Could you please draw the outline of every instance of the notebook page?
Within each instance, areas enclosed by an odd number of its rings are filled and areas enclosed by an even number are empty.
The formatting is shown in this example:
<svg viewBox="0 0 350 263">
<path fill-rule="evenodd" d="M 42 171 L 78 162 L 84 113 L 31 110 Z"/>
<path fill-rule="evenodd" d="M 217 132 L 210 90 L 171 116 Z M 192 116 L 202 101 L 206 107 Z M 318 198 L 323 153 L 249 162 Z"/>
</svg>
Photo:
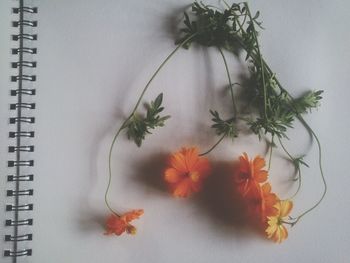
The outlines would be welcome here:
<svg viewBox="0 0 350 263">
<path fill-rule="evenodd" d="M 350 197 L 346 187 L 350 179 L 346 175 L 345 157 L 349 152 L 344 146 L 349 126 L 338 112 L 348 112 L 346 98 L 349 93 L 348 63 L 350 38 L 346 35 L 348 23 L 346 13 L 350 6 L 346 1 L 334 1 L 331 6 L 325 1 L 294 2 L 266 1 L 249 1 L 252 10 L 260 10 L 266 30 L 262 31 L 260 39 L 264 56 L 288 90 L 296 97 L 308 89 L 325 89 L 323 105 L 306 118 L 317 132 L 324 146 L 324 166 L 330 190 L 322 205 L 292 229 L 287 240 L 280 245 L 273 244 L 242 224 L 231 222 L 220 197 L 220 185 L 203 194 L 187 199 L 174 199 L 160 180 L 167 155 L 184 146 L 196 145 L 203 150 L 208 149 L 217 139 L 212 132 L 209 109 L 227 112 L 231 100 L 224 90 L 227 78 L 221 57 L 215 48 L 205 48 L 194 46 L 189 50 L 180 49 L 155 79 L 144 98 L 144 102 L 154 100 L 159 93 L 164 92 L 165 114 L 171 115 L 165 126 L 147 137 L 140 149 L 122 133 L 112 154 L 112 182 L 109 196 L 112 206 L 119 211 L 142 208 L 146 213 L 134 223 L 138 229 L 137 235 L 105 236 L 104 221 L 109 212 L 103 202 L 108 179 L 108 151 L 115 132 L 131 111 L 141 91 L 157 67 L 174 48 L 176 29 L 181 26 L 182 14 L 191 2 L 182 0 L 150 1 L 75 0 L 45 1 L 37 0 L 39 25 L 38 30 L 36 136 L 34 197 L 32 255 L 22 262 L 171 262 L 308 262 L 315 260 L 322 262 L 346 262 L 346 246 L 349 242 L 349 230 L 343 227 L 350 215 L 346 202 Z M 311 166 L 305 173 L 301 194 L 295 201 L 297 215 L 314 204 L 320 196 L 322 186 L 317 167 L 317 150 L 315 142 L 310 146 L 308 135 L 297 123 L 290 135 L 294 140 L 286 145 L 296 154 L 308 151 Z M 266 144 L 252 135 L 243 135 L 233 143 L 228 139 L 209 156 L 218 167 L 225 166 L 245 151 L 252 155 L 266 155 Z M 293 191 L 289 178 L 292 168 L 276 151 L 270 178 L 278 192 L 286 196 Z M 232 78 L 236 81 L 247 69 L 243 63 L 228 55 Z M 6 99 L 1 98 L 1 117 L 6 115 Z M 2 54 L 7 45 L 2 43 Z"/>
</svg>

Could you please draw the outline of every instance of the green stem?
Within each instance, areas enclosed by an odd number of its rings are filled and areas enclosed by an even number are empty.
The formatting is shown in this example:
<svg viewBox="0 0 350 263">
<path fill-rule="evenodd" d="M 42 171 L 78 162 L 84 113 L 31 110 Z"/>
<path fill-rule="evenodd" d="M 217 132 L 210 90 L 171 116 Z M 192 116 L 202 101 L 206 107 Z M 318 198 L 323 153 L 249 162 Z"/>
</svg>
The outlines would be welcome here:
<svg viewBox="0 0 350 263">
<path fill-rule="evenodd" d="M 145 93 L 153 80 L 162 68 L 179 49 L 193 38 L 197 34 L 193 34 L 187 38 L 174 49 L 166 58 L 160 65 L 151 77 L 142 91 L 142 92 L 137 101 L 131 113 L 128 117 L 122 124 L 118 130 L 113 138 L 109 151 L 108 164 L 108 182 L 105 193 L 105 203 L 108 209 L 114 214 L 119 217 L 120 215 L 114 210 L 111 207 L 108 200 L 108 195 L 111 183 L 112 175 L 112 170 L 111 163 L 112 153 L 116 140 L 118 137 L 121 131 L 125 128 L 127 123 L 133 116 L 141 102 L 142 99 Z"/>
<path fill-rule="evenodd" d="M 318 156 L 319 162 L 318 160 L 319 166 L 319 168 L 322 180 L 324 187 L 324 189 L 320 199 L 315 203 L 315 205 L 310 208 L 297 217 L 293 224 L 295 224 L 304 216 L 313 210 L 321 203 L 325 196 L 327 192 L 327 184 L 324 175 L 322 164 L 322 149 L 321 144 L 318 137 L 312 129 L 300 115 L 299 114 L 299 119 L 310 133 L 313 135 L 316 140 L 318 147 Z"/>
<path fill-rule="evenodd" d="M 203 153 L 199 154 L 199 156 L 203 156 L 210 153 L 214 148 L 216 148 L 217 145 L 221 143 L 220 142 L 226 137 L 226 134 L 224 134 L 210 149 Z"/>
<path fill-rule="evenodd" d="M 244 30 L 243 26 L 246 20 L 247 16 L 247 11 L 244 15 L 242 14 L 240 15 L 236 14 L 236 12 L 232 10 L 231 11 L 232 13 L 236 19 L 236 21 L 239 27 L 241 32 L 244 32 Z M 240 21 L 240 17 L 243 16 L 244 16 L 243 22 L 241 24 Z"/>
<path fill-rule="evenodd" d="M 224 3 L 228 9 L 230 9 L 230 5 L 224 0 L 223 1 Z"/>
<path fill-rule="evenodd" d="M 272 156 L 274 141 L 274 136 L 273 134 L 271 138 L 270 151 L 269 158 L 268 167 L 268 171 L 270 171 Z"/>
<path fill-rule="evenodd" d="M 315 205 L 310 208 L 297 217 L 294 223 L 292 224 L 295 224 L 305 215 L 310 212 L 314 209 L 321 203 L 325 196 L 327 191 L 327 184 L 324 175 L 322 163 L 322 149 L 321 144 L 317 135 L 304 119 L 297 111 L 293 105 L 293 103 L 294 97 L 285 89 L 283 87 L 279 81 L 275 77 L 274 79 L 281 90 L 287 94 L 291 101 L 290 104 L 291 108 L 295 111 L 299 120 L 303 125 L 308 132 L 314 137 L 317 143 L 318 147 L 318 156 L 319 162 L 318 160 L 319 169 L 321 176 L 322 182 L 324 186 L 324 189 L 320 199 L 315 203 Z M 270 74 L 273 74 L 272 70 L 270 69 L 265 61 L 263 61 L 266 66 L 266 67 Z"/>
<path fill-rule="evenodd" d="M 248 16 L 249 16 L 251 24 L 253 28 L 252 32 L 255 40 L 257 52 L 260 62 L 260 68 L 262 80 L 263 87 L 264 105 L 264 116 L 266 120 L 268 120 L 267 113 L 267 92 L 265 80 L 265 73 L 263 59 L 260 50 L 259 43 L 257 37 L 253 19 L 251 15 L 249 7 L 247 3 L 245 2 L 244 4 L 246 8 Z"/>
<path fill-rule="evenodd" d="M 234 119 L 236 118 L 237 114 L 237 108 L 235 103 L 233 90 L 233 86 L 230 75 L 226 59 L 224 54 L 221 48 L 219 46 L 218 48 L 220 53 L 223 59 L 226 71 L 228 78 L 230 89 L 232 103 L 233 109 Z"/>
<path fill-rule="evenodd" d="M 152 76 L 144 88 L 133 110 L 131 115 L 133 115 L 137 109 L 146 91 L 153 80 L 162 68 L 168 61 L 179 49 L 197 35 L 195 34 L 192 35 L 186 39 L 175 48 L 166 58 L 157 69 Z"/>
<path fill-rule="evenodd" d="M 105 193 L 105 203 L 109 210 L 114 214 L 119 217 L 121 216 L 114 210 L 113 210 L 109 204 L 108 199 L 108 195 L 111 183 L 112 174 L 111 171 L 112 171 L 111 166 L 111 160 L 113 147 L 115 143 L 117 138 L 127 122 L 132 117 L 128 117 L 122 124 L 115 135 L 111 144 L 109 151 L 108 163 L 109 165 L 108 170 L 109 168 L 109 174 L 107 187 Z"/>
<path fill-rule="evenodd" d="M 301 188 L 302 181 L 301 180 L 301 171 L 300 166 L 296 164 L 295 159 L 289 152 L 286 148 L 282 142 L 282 141 L 278 136 L 279 142 L 280 144 L 285 153 L 286 153 L 291 161 L 294 165 L 296 169 L 297 173 L 298 187 L 296 191 L 291 197 L 287 198 L 288 199 L 292 199 L 297 195 Z"/>
</svg>

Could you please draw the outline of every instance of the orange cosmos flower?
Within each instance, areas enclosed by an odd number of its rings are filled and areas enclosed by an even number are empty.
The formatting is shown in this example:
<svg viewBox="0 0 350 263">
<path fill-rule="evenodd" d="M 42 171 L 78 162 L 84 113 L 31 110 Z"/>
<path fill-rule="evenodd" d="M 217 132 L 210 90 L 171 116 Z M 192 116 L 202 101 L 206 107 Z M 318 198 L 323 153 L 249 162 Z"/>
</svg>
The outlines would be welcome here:
<svg viewBox="0 0 350 263">
<path fill-rule="evenodd" d="M 268 237 L 278 243 L 280 243 L 288 237 L 288 232 L 286 228 L 283 224 L 284 224 L 284 218 L 288 216 L 290 212 L 293 207 L 293 205 L 292 201 L 288 200 L 283 200 L 285 201 L 280 201 L 274 206 L 277 210 L 277 215 L 275 216 L 268 217 L 268 226 L 265 231 Z"/>
<path fill-rule="evenodd" d="M 250 188 L 256 188 L 260 185 L 258 184 L 266 181 L 268 176 L 268 172 L 262 169 L 265 165 L 265 160 L 259 156 L 255 156 L 254 160 L 250 161 L 247 153 L 243 153 L 243 154 L 239 159 L 239 166 L 237 170 L 235 175 L 235 179 L 239 186 L 238 189 L 240 193 L 241 193 L 243 197 L 248 193 Z"/>
<path fill-rule="evenodd" d="M 268 183 L 266 183 L 261 186 L 257 182 L 255 184 L 248 188 L 244 197 L 244 201 L 246 206 L 247 215 L 257 223 L 261 224 L 265 227 L 266 222 L 268 216 L 273 216 L 277 214 L 277 209 L 274 207 L 279 200 L 276 194 L 271 192 L 271 185 Z"/>
<path fill-rule="evenodd" d="M 112 214 L 107 218 L 106 225 L 106 230 L 105 235 L 109 235 L 114 234 L 119 236 L 120 235 L 125 232 L 132 235 L 136 234 L 136 228 L 132 225 L 130 223 L 132 220 L 137 219 L 145 212 L 141 209 L 137 210 L 133 210 L 122 215 L 123 216 L 118 216 L 114 214 Z"/>
<path fill-rule="evenodd" d="M 203 180 L 209 175 L 210 171 L 210 167 L 208 159 L 203 157 L 199 157 L 197 148 L 191 147 L 193 148 L 183 148 L 179 151 L 171 155 L 169 162 L 170 167 L 166 169 L 164 175 L 164 179 L 168 185 L 173 195 L 177 197 L 186 197 L 195 192 L 198 192 L 202 188 Z"/>
<path fill-rule="evenodd" d="M 270 183 L 266 183 L 261 186 L 262 198 L 262 211 L 261 213 L 263 222 L 266 222 L 268 216 L 272 216 L 276 215 L 278 211 L 276 207 L 275 206 L 279 201 L 279 199 L 276 194 L 271 192 L 271 187 Z"/>
</svg>

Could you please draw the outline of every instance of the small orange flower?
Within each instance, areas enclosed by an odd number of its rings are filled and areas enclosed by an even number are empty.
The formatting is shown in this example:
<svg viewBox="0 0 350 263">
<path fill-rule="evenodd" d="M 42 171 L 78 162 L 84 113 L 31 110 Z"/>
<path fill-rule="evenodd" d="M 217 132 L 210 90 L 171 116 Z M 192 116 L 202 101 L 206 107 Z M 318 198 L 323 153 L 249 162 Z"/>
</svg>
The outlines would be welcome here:
<svg viewBox="0 0 350 263">
<path fill-rule="evenodd" d="M 264 183 L 267 179 L 268 175 L 267 171 L 262 169 L 265 165 L 265 160 L 259 156 L 255 156 L 254 160 L 250 161 L 247 153 L 243 153 L 243 154 L 239 159 L 239 166 L 237 170 L 235 175 L 235 179 L 239 186 L 239 190 L 243 197 L 248 193 L 251 187 L 255 188 L 259 183 Z"/>
<path fill-rule="evenodd" d="M 244 201 L 246 205 L 247 215 L 252 219 L 256 220 L 259 224 L 261 223 L 265 226 L 268 216 L 273 216 L 277 214 L 277 209 L 274 207 L 279 200 L 276 194 L 271 192 L 271 184 L 267 182 L 261 186 L 257 182 L 249 188 L 244 197 Z"/>
<path fill-rule="evenodd" d="M 280 243 L 288 237 L 288 232 L 286 228 L 283 224 L 285 223 L 284 218 L 288 216 L 290 212 L 293 207 L 293 205 L 292 201 L 288 200 L 283 200 L 285 201 L 280 201 L 274 206 L 277 210 L 277 215 L 275 216 L 268 217 L 268 226 L 265 231 L 268 237 L 278 243 Z"/>
<path fill-rule="evenodd" d="M 166 169 L 164 175 L 164 179 L 168 185 L 173 195 L 177 197 L 186 197 L 195 192 L 199 192 L 202 187 L 203 181 L 210 173 L 210 167 L 208 159 L 203 157 L 199 157 L 197 148 L 183 148 L 179 151 L 171 155 L 169 162 L 170 167 Z"/>
<path fill-rule="evenodd" d="M 112 214 L 107 218 L 106 225 L 106 230 L 105 235 L 109 235 L 114 234 L 119 236 L 120 235 L 125 232 L 132 235 L 136 234 L 136 228 L 132 225 L 130 223 L 132 220 L 137 219 L 145 212 L 141 209 L 137 210 L 133 210 L 122 215 L 123 216 L 118 216 L 114 214 Z"/>
<path fill-rule="evenodd" d="M 275 206 L 279 201 L 279 199 L 276 194 L 271 192 L 271 187 L 270 183 L 266 183 L 261 186 L 262 202 L 262 208 L 261 214 L 263 223 L 264 222 L 266 222 L 268 216 L 272 216 L 276 215 L 278 211 L 276 207 Z"/>
</svg>

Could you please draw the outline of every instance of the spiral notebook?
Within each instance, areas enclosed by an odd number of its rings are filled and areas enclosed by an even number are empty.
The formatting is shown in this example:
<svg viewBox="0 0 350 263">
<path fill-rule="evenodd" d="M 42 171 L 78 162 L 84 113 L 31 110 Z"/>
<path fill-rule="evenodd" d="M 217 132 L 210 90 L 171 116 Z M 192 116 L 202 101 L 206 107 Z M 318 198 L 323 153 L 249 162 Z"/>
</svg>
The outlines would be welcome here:
<svg viewBox="0 0 350 263">
<path fill-rule="evenodd" d="M 108 213 L 104 201 L 104 194 L 107 184 L 109 145 L 122 120 L 130 113 L 138 95 L 151 75 L 167 55 L 175 48 L 174 40 L 184 12 L 192 2 L 184 0 L 123 1 L 99 0 L 2 0 L 0 4 L 0 204 L 1 262 L 67 263 L 122 262 L 309 262 L 348 262 L 349 258 L 347 247 L 350 242 L 348 193 L 345 186 L 350 183 L 345 161 L 338 161 L 350 153 L 335 138 L 347 138 L 350 128 L 337 113 L 349 111 L 346 100 L 350 96 L 349 89 L 344 88 L 350 83 L 348 17 L 349 1 L 248 1 L 253 10 L 260 10 L 266 29 L 260 37 L 265 57 L 276 71 L 281 81 L 296 95 L 309 88 L 325 90 L 322 107 L 310 117 L 310 124 L 318 131 L 324 146 L 325 172 L 328 177 L 329 193 L 323 204 L 292 231 L 287 241 L 280 245 L 274 245 L 240 226 L 228 224 L 222 216 L 219 198 L 196 198 L 184 200 L 172 199 L 160 181 L 165 156 L 185 145 L 210 146 L 215 140 L 211 130 L 208 106 L 222 111 L 227 105 L 222 105 L 222 88 L 227 82 L 221 59 L 214 50 L 197 47 L 179 51 L 157 77 L 145 97 L 145 102 L 154 99 L 160 92 L 164 93 L 165 112 L 172 116 L 167 125 L 151 134 L 140 149 L 122 135 L 113 153 L 113 173 L 110 196 L 112 207 L 121 211 L 143 208 L 146 214 L 136 222 L 138 235 L 104 236 L 104 221 Z M 313 160 L 317 154 L 306 133 L 297 127 L 290 136 L 305 138 L 296 145 L 289 145 L 295 153 L 309 151 L 312 167 L 308 170 L 303 183 L 306 189 L 298 201 L 309 207 L 317 200 L 322 186 Z M 218 148 L 212 156 L 218 162 L 236 158 L 244 151 L 254 154 L 265 154 L 265 145 L 252 136 L 246 136 L 235 142 L 228 141 Z M 238 78 L 245 70 L 238 61 L 229 60 L 233 78 Z M 278 156 L 272 174 L 284 173 L 286 162 Z M 286 181 L 275 179 L 280 191 L 289 190 Z M 211 5 L 223 6 L 223 1 L 207 1 Z M 329 133 L 329 127 L 333 127 L 334 134 Z"/>
</svg>

